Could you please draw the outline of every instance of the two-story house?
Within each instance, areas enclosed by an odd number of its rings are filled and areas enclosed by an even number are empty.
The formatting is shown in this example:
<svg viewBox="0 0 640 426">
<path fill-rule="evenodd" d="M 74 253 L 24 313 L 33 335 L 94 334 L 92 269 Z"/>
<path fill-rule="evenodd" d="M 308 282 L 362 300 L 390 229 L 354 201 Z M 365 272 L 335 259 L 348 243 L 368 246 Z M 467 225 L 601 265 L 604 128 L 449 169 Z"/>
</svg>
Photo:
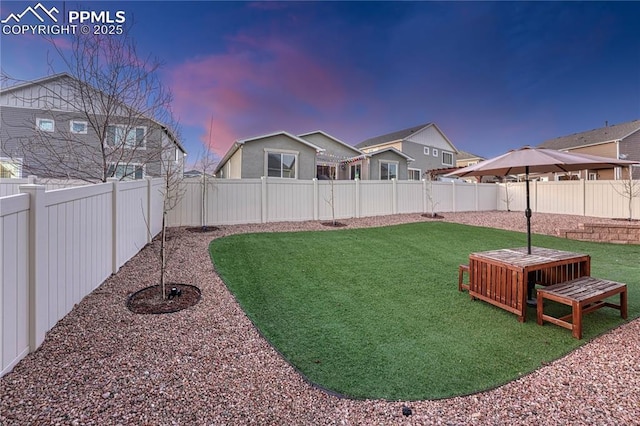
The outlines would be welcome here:
<svg viewBox="0 0 640 426">
<path fill-rule="evenodd" d="M 91 182 L 103 181 L 110 177 L 125 179 L 138 179 L 148 176 L 162 176 L 169 166 L 173 172 L 182 173 L 186 151 L 174 134 L 166 125 L 113 99 L 89 85 L 81 82 L 68 74 L 62 73 L 4 88 L 0 92 L 0 169 L 3 177 L 25 177 L 31 174 L 44 177 L 80 179 Z"/>
<path fill-rule="evenodd" d="M 406 179 L 413 180 L 420 180 L 426 172 L 433 170 L 454 167 L 456 163 L 456 156 L 458 152 L 454 145 L 434 123 L 428 123 L 370 138 L 356 145 L 357 148 L 370 155 L 390 149 L 403 154 L 410 160 L 407 164 Z M 402 162 L 398 162 L 401 170 Z M 394 163 L 388 163 L 392 168 Z"/>
<path fill-rule="evenodd" d="M 613 125 L 607 125 L 601 128 L 550 139 L 542 143 L 539 147 L 571 152 L 594 155 L 626 160 L 640 161 L 640 119 Z M 578 172 L 573 172 L 570 176 L 566 174 L 558 174 L 554 176 L 548 176 L 550 180 L 563 179 L 611 180 L 628 179 L 628 173 L 618 168 L 597 170 L 586 170 Z M 633 179 L 640 179 L 640 167 L 632 167 Z"/>
</svg>

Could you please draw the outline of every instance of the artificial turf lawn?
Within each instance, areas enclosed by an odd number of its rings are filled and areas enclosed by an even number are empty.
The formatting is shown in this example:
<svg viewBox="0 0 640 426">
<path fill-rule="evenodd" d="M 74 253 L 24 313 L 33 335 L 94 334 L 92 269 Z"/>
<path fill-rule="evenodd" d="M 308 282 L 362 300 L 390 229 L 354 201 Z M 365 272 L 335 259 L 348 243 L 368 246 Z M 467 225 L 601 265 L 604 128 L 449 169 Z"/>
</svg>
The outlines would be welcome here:
<svg viewBox="0 0 640 426">
<path fill-rule="evenodd" d="M 592 338 L 623 323 L 618 310 L 605 308 L 584 316 L 582 341 L 572 338 L 570 331 L 551 324 L 536 325 L 534 308 L 528 308 L 526 323 L 519 323 L 515 315 L 480 301 L 471 301 L 468 294 L 457 291 L 458 264 L 467 263 L 469 252 L 526 246 L 526 236 L 521 233 L 441 222 L 426 222 L 385 227 L 328 231 L 244 234 L 214 240 L 210 246 L 210 253 L 216 269 L 252 321 L 275 347 L 312 382 L 331 390 L 354 398 L 383 398 L 393 400 L 433 399 L 473 393 L 503 384 L 558 358 Z M 532 245 L 591 254 L 592 260 L 591 275 L 628 283 L 629 320 L 640 315 L 640 246 L 591 243 L 534 235 Z"/>
</svg>

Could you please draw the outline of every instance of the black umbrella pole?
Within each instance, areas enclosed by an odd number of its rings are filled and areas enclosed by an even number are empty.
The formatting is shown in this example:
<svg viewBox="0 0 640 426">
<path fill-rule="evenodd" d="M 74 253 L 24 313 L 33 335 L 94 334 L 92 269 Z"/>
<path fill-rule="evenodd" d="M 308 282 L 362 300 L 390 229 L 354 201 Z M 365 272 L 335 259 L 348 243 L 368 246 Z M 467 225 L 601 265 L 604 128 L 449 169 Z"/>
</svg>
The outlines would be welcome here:
<svg viewBox="0 0 640 426">
<path fill-rule="evenodd" d="M 528 254 L 531 254 L 531 218 L 532 214 L 530 206 L 529 176 L 529 170 L 526 166 L 526 207 L 525 214 L 527 222 L 527 246 Z M 535 306 L 536 302 L 533 297 L 533 293 L 535 286 L 535 275 L 530 273 L 527 277 L 527 304 L 530 306 Z"/>
</svg>

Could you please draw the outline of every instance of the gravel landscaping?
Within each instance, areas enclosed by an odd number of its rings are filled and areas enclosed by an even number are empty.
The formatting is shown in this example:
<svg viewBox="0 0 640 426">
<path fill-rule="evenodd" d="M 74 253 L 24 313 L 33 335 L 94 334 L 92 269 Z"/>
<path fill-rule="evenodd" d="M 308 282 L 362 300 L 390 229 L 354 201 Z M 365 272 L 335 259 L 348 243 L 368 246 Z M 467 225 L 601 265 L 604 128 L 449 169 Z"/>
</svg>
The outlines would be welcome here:
<svg viewBox="0 0 640 426">
<path fill-rule="evenodd" d="M 172 247 L 168 276 L 169 282 L 191 284 L 200 288 L 203 297 L 195 306 L 175 313 L 160 315 L 136 315 L 124 305 L 129 294 L 158 282 L 158 258 L 153 246 L 147 247 L 74 308 L 48 334 L 43 345 L 20 362 L 11 372 L 0 379 L 0 425 L 11 425 L 291 425 L 356 424 L 369 425 L 414 424 L 471 425 L 567 425 L 571 424 L 622 425 L 638 424 L 640 417 L 640 320 L 631 321 L 591 341 L 569 355 L 501 387 L 469 396 L 433 401 L 350 400 L 333 396 L 309 384 L 260 336 L 213 269 L 207 249 L 211 239 L 236 233 L 295 230 L 334 230 L 316 222 L 222 226 L 211 233 L 197 233 L 179 229 L 170 229 Z M 523 212 L 488 212 L 480 213 L 443 213 L 445 221 L 525 231 L 525 220 Z M 555 235 L 558 229 L 572 228 L 583 222 L 608 222 L 598 218 L 536 214 L 532 218 L 532 232 Z M 431 220 L 417 214 L 341 220 L 349 228 Z M 403 416 L 403 404 L 411 408 L 412 416 Z"/>
</svg>

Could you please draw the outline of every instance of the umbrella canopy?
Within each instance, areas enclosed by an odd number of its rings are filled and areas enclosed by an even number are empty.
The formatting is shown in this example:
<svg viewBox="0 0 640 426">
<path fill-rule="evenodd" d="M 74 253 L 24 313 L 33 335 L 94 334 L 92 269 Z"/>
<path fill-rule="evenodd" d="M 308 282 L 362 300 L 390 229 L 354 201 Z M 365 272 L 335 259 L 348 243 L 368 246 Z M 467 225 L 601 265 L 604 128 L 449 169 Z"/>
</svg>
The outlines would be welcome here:
<svg viewBox="0 0 640 426">
<path fill-rule="evenodd" d="M 525 215 L 527 219 L 527 231 L 528 253 L 531 254 L 531 243 L 530 220 L 531 216 L 528 173 L 568 172 L 589 169 L 593 170 L 617 167 L 630 166 L 639 162 L 582 154 L 571 153 L 549 149 L 541 148 L 524 147 L 519 149 L 510 151 L 504 154 L 452 172 L 444 176 L 482 176 L 486 175 L 503 176 L 514 174 L 526 174 L 526 206 Z"/>
<path fill-rule="evenodd" d="M 588 169 L 593 170 L 628 166 L 639 163 L 634 161 L 620 160 L 612 158 L 566 152 L 541 148 L 524 147 L 519 149 L 510 151 L 504 154 L 455 171 L 448 174 L 462 177 L 469 176 L 483 176 L 487 175 L 500 176 L 515 174 L 563 172 L 575 171 Z"/>
</svg>

